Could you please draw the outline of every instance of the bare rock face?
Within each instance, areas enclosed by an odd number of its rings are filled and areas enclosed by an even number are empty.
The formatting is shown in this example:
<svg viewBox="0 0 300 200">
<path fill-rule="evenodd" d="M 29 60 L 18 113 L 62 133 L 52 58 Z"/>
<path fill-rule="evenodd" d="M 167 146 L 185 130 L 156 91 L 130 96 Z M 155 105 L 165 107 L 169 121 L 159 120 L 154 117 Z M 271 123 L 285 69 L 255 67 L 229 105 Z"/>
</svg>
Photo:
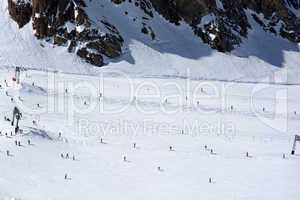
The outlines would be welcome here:
<svg viewBox="0 0 300 200">
<path fill-rule="evenodd" d="M 103 33 L 96 25 L 92 23 L 84 9 L 86 5 L 83 0 L 25 0 L 16 0 L 8 0 L 9 4 L 9 12 L 13 19 L 19 24 L 20 28 L 26 24 L 32 19 L 33 27 L 35 36 L 39 39 L 43 39 L 50 42 L 58 46 L 66 46 L 69 53 L 77 52 L 76 54 L 90 64 L 97 66 L 104 66 L 103 56 L 114 58 L 120 56 L 122 52 L 121 48 L 123 43 L 123 40 L 116 27 L 113 26 L 107 22 L 105 22 L 106 26 L 110 26 L 113 28 L 111 33 Z M 89 44 L 97 44 L 96 47 Z"/>
<path fill-rule="evenodd" d="M 29 23 L 30 20 L 32 15 L 32 6 L 30 1 L 20 0 L 8 0 L 8 6 L 9 14 L 11 15 L 12 19 L 16 21 L 19 26 L 19 28 L 21 28 L 28 23 Z"/>
<path fill-rule="evenodd" d="M 247 9 L 253 11 L 252 17 L 267 31 L 273 34 L 279 35 L 291 41 L 296 43 L 300 42 L 300 20 L 289 10 L 289 6 L 295 9 L 300 9 L 300 3 L 296 0 L 289 0 L 285 1 L 281 0 L 148 0 L 151 1 L 155 10 L 172 23 L 179 25 L 181 21 L 185 21 L 186 23 L 190 24 L 196 34 L 201 38 L 203 42 L 208 44 L 214 49 L 224 52 L 230 51 L 239 46 L 242 41 L 242 38 L 246 38 L 251 27 L 246 12 Z M 259 14 L 263 14 L 263 20 L 261 20 Z M 211 19 L 206 19 L 209 15 Z"/>
</svg>

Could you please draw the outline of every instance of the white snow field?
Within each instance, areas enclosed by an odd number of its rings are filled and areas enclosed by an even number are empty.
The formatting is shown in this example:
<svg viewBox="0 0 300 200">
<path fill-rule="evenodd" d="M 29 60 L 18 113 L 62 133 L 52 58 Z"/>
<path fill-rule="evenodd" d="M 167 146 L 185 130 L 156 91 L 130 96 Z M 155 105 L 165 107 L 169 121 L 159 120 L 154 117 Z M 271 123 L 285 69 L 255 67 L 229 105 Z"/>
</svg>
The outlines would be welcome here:
<svg viewBox="0 0 300 200">
<path fill-rule="evenodd" d="M 142 11 L 127 3 L 112 5 L 109 0 L 87 2 L 87 11 L 96 22 L 102 19 L 98 12 L 118 28 L 125 41 L 123 50 L 124 54 L 119 60 L 110 61 L 107 67 L 95 68 L 85 63 L 73 54 L 67 53 L 66 47 L 56 47 L 34 37 L 31 23 L 20 30 L 7 13 L 7 0 L 0 0 L 0 192 L 0 200 L 64 200 L 68 199 L 149 200 L 191 200 L 195 199 L 216 200 L 300 200 L 300 143 L 294 156 L 290 155 L 294 137 L 300 130 L 300 59 L 299 44 L 292 44 L 287 41 L 266 33 L 251 20 L 253 29 L 241 47 L 231 53 L 223 54 L 210 49 L 195 37 L 189 27 L 183 23 L 178 27 L 171 25 L 156 14 L 154 19 L 148 22 L 157 34 L 155 41 L 140 33 L 141 21 L 132 24 L 133 18 L 143 16 Z M 19 124 L 22 133 L 15 134 L 10 122 L 15 105 L 21 110 L 22 116 Z M 13 82 L 14 66 L 22 66 L 20 85 Z M 129 10 L 128 17 L 122 14 Z"/>
<path fill-rule="evenodd" d="M 279 200 L 285 199 L 296 200 L 300 198 L 300 148 L 294 156 L 290 155 L 294 136 L 300 130 L 300 103 L 298 99 L 300 92 L 300 85 L 277 85 L 204 81 L 191 81 L 183 79 L 138 78 L 112 77 L 110 73 L 99 76 L 80 75 L 32 70 L 22 71 L 20 85 L 12 81 L 14 69 L 2 67 L 0 73 L 0 131 L 0 199 L 23 199 L 27 200 L 54 199 L 173 199 L 233 199 L 262 200 L 266 199 Z M 19 124 L 23 132 L 15 135 L 14 129 L 4 117 L 12 118 L 12 111 L 15 105 L 20 109 L 23 114 Z M 21 146 L 16 146 L 15 141 L 20 141 Z"/>
</svg>

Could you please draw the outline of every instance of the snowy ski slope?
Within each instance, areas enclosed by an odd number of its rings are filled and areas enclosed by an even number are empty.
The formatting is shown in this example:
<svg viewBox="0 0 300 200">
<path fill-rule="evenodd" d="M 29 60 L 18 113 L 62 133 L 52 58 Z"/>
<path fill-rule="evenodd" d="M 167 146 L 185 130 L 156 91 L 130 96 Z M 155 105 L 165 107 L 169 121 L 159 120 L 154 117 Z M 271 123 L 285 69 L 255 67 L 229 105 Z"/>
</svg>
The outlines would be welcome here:
<svg viewBox="0 0 300 200">
<path fill-rule="evenodd" d="M 109 0 L 87 2 L 87 9 L 94 21 L 99 21 L 99 12 L 118 27 L 125 40 L 124 55 L 103 68 L 95 68 L 83 62 L 63 47 L 55 47 L 44 41 L 36 40 L 30 24 L 19 30 L 8 14 L 6 0 L 0 0 L 0 165 L 0 200 L 42 200 L 88 199 L 157 200 L 197 199 L 220 200 L 266 200 L 298 200 L 300 196 L 300 148 L 296 150 L 296 156 L 290 156 L 294 135 L 299 134 L 300 126 L 299 44 L 293 44 L 264 32 L 251 20 L 253 29 L 241 47 L 230 54 L 223 54 L 210 49 L 196 39 L 186 24 L 175 28 L 158 15 L 149 22 L 158 35 L 155 42 L 139 32 L 138 24 L 131 23 L 133 18 L 142 15 L 141 11 L 127 3 L 112 5 Z M 4 118 L 11 119 L 14 106 L 20 107 L 22 114 L 20 126 L 24 133 L 15 135 L 13 127 Z M 20 86 L 12 81 L 15 65 L 23 67 Z M 123 13 L 130 10 L 126 18 Z"/>
<path fill-rule="evenodd" d="M 298 153 L 294 156 L 290 156 L 294 134 L 298 133 L 300 116 L 299 85 L 287 85 L 249 84 L 206 81 L 189 81 L 182 79 L 137 78 L 113 77 L 103 74 L 102 78 L 94 76 L 46 72 L 33 70 L 22 71 L 21 84 L 17 85 L 11 79 L 15 72 L 10 68 L 1 68 L 0 75 L 0 130 L 0 199 L 138 199 L 251 199 L 286 199 L 297 200 L 300 196 L 299 180 L 300 176 L 300 158 Z M 5 116 L 11 119 L 12 109 L 16 105 L 21 109 L 23 114 L 20 124 L 23 134 L 10 134 L 13 129 L 8 122 L 3 120 Z M 20 147 L 15 145 L 16 140 L 22 142 Z M 65 157 L 68 152 L 69 158 L 61 158 L 62 153 Z M 8 149 L 11 156 L 5 155 Z"/>
</svg>

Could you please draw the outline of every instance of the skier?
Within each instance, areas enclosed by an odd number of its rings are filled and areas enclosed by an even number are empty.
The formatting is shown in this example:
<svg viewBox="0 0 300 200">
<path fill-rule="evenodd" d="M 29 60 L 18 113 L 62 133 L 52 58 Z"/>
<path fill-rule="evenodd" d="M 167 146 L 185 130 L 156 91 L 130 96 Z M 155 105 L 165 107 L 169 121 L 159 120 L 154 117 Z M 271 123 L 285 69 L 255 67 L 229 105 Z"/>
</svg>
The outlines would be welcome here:
<svg viewBox="0 0 300 200">
<path fill-rule="evenodd" d="M 68 179 L 68 175 L 66 173 L 64 177 L 65 180 Z"/>
<path fill-rule="evenodd" d="M 31 145 L 31 141 L 29 140 L 27 140 L 28 145 Z"/>
<path fill-rule="evenodd" d="M 123 159 L 124 162 L 128 161 L 127 160 L 126 156 L 124 156 Z"/>
<path fill-rule="evenodd" d="M 8 156 L 10 156 L 10 153 L 8 149 L 6 152 L 7 157 Z"/>
<path fill-rule="evenodd" d="M 10 122 L 11 120 L 7 117 L 5 115 L 4 120 Z"/>
<path fill-rule="evenodd" d="M 103 143 L 103 139 L 101 137 L 100 142 L 102 145 Z"/>
<path fill-rule="evenodd" d="M 77 160 L 75 159 L 75 155 L 73 155 L 72 158 L 73 161 Z"/>
<path fill-rule="evenodd" d="M 69 154 L 67 153 L 66 155 L 66 159 L 69 159 Z"/>
<path fill-rule="evenodd" d="M 170 151 L 173 151 L 173 149 L 171 145 L 169 148 Z"/>
<path fill-rule="evenodd" d="M 246 157 L 249 157 L 249 153 L 247 151 L 246 153 Z"/>
<path fill-rule="evenodd" d="M 18 145 L 18 141 L 16 139 L 15 141 L 15 145 L 17 146 Z"/>
<path fill-rule="evenodd" d="M 21 146 L 21 144 L 19 140 L 18 142 L 18 146 Z"/>
<path fill-rule="evenodd" d="M 136 148 L 136 143 L 134 143 L 133 146 L 133 148 Z"/>
<path fill-rule="evenodd" d="M 61 158 L 64 158 L 64 156 L 62 152 L 61 154 Z"/>
</svg>

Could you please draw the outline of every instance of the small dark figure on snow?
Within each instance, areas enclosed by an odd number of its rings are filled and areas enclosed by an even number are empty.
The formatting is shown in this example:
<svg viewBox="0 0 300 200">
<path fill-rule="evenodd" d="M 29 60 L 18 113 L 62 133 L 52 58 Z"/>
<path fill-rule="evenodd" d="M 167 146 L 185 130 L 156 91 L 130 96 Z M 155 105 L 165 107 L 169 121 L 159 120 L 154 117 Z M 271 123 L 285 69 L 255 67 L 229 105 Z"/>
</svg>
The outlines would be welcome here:
<svg viewBox="0 0 300 200">
<path fill-rule="evenodd" d="M 159 166 L 157 167 L 158 171 L 162 171 L 161 167 Z"/>
<path fill-rule="evenodd" d="M 68 93 L 68 89 L 65 89 L 65 93 Z"/>
<path fill-rule="evenodd" d="M 4 119 L 5 121 L 10 122 L 11 120 L 7 117 L 5 115 Z"/>
<path fill-rule="evenodd" d="M 267 109 L 263 108 L 263 112 L 267 111 L 265 110 Z"/>
<path fill-rule="evenodd" d="M 75 155 L 73 155 L 72 158 L 73 161 L 77 160 L 75 159 Z"/>
<path fill-rule="evenodd" d="M 66 173 L 64 177 L 65 180 L 68 179 L 68 175 Z"/>
<path fill-rule="evenodd" d="M 64 158 L 64 156 L 62 152 L 61 154 L 61 158 Z"/>
<path fill-rule="evenodd" d="M 173 151 L 173 147 L 171 145 L 169 148 L 170 151 Z"/>
<path fill-rule="evenodd" d="M 10 153 L 8 149 L 6 152 L 7 157 L 8 156 L 10 156 Z"/>
<path fill-rule="evenodd" d="M 100 138 L 100 143 L 103 144 L 103 140 L 104 139 Z"/>
<path fill-rule="evenodd" d="M 124 156 L 123 159 L 124 162 L 128 161 L 127 160 L 126 156 Z"/>
<path fill-rule="evenodd" d="M 37 105 L 38 109 L 40 106 L 39 102 Z"/>
<path fill-rule="evenodd" d="M 33 81 L 32 84 L 33 88 L 35 85 L 35 83 Z"/>
<path fill-rule="evenodd" d="M 212 178 L 209 178 L 209 183 L 212 183 Z"/>
<path fill-rule="evenodd" d="M 19 140 L 18 142 L 18 146 L 21 146 L 21 144 Z"/>
<path fill-rule="evenodd" d="M 29 140 L 27 140 L 28 145 L 31 145 L 31 141 Z"/>
<path fill-rule="evenodd" d="M 283 159 L 287 158 L 286 157 L 285 153 L 284 155 L 283 153 Z"/>
<path fill-rule="evenodd" d="M 234 107 L 232 105 L 230 108 L 232 112 L 234 108 Z"/>
<path fill-rule="evenodd" d="M 9 96 L 7 91 L 5 92 L 6 96 Z"/>
<path fill-rule="evenodd" d="M 212 148 L 210 151 L 211 154 L 214 154 L 214 152 Z"/>
<path fill-rule="evenodd" d="M 12 103 L 14 100 L 12 97 L 11 99 L 10 99 Z"/>
<path fill-rule="evenodd" d="M 207 146 L 206 144 L 204 147 L 206 151 L 208 147 Z"/>
<path fill-rule="evenodd" d="M 69 158 L 69 154 L 67 152 L 66 157 L 68 160 Z"/>
<path fill-rule="evenodd" d="M 16 139 L 15 141 L 15 145 L 17 146 L 18 145 L 18 141 Z"/>
<path fill-rule="evenodd" d="M 59 138 L 63 135 L 61 134 L 63 133 L 59 132 Z"/>
<path fill-rule="evenodd" d="M 247 151 L 246 153 L 246 157 L 249 157 L 249 153 Z"/>
<path fill-rule="evenodd" d="M 133 148 L 136 148 L 136 143 L 134 143 L 133 146 Z"/>
<path fill-rule="evenodd" d="M 294 111 L 294 115 L 297 115 L 297 113 L 298 112 Z"/>
</svg>

